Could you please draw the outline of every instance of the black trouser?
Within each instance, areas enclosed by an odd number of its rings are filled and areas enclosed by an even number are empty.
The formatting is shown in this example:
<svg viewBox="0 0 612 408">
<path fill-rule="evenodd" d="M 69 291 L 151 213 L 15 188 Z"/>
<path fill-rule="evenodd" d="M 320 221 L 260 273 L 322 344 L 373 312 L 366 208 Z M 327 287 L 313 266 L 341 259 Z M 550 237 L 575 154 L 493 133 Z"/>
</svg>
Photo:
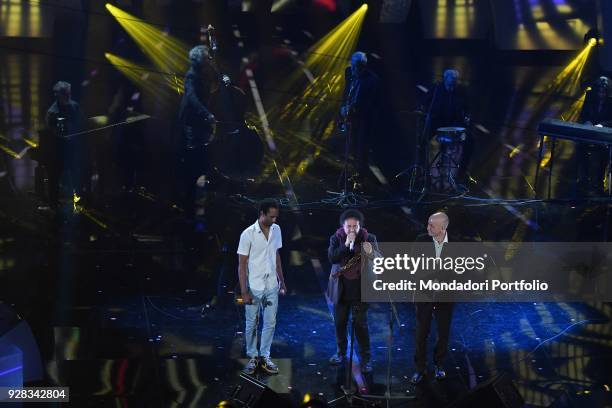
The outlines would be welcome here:
<svg viewBox="0 0 612 408">
<path fill-rule="evenodd" d="M 202 147 L 190 149 L 184 149 L 180 158 L 179 184 L 181 188 L 181 200 L 185 213 L 188 217 L 192 217 L 195 206 L 196 194 L 197 188 L 196 183 L 199 177 L 207 173 L 207 168 L 206 149 Z"/>
<path fill-rule="evenodd" d="M 360 359 L 363 362 L 369 362 L 371 358 L 370 341 L 367 317 L 368 304 L 360 301 L 345 301 L 341 300 L 335 305 L 333 310 L 336 334 L 338 355 L 342 356 L 346 355 L 348 340 L 347 342 L 348 329 L 350 328 L 349 315 L 352 312 L 355 325 L 355 337 L 357 341 Z"/>
<path fill-rule="evenodd" d="M 368 134 L 372 133 L 369 130 L 370 122 L 364 118 L 356 117 L 351 120 L 350 140 L 346 141 L 351 143 L 348 147 L 348 154 L 352 156 L 354 170 L 358 172 L 363 176 L 368 171 L 369 156 L 368 158 L 369 145 Z"/>
<path fill-rule="evenodd" d="M 129 133 L 127 131 L 121 132 L 117 132 L 117 136 L 116 155 L 120 172 L 121 183 L 128 191 L 136 186 L 136 173 L 142 169 L 143 158 L 145 154 L 144 149 L 144 140 L 141 127 L 133 127 Z"/>
<path fill-rule="evenodd" d="M 414 358 L 417 371 L 423 373 L 426 369 L 427 341 L 431 326 L 431 323 L 434 313 L 435 315 L 438 332 L 437 341 L 434 350 L 434 365 L 442 366 L 447 351 L 454 303 L 434 303 L 428 302 L 426 303 L 415 303 L 416 313 L 416 320 L 415 353 Z"/>
<path fill-rule="evenodd" d="M 583 143 L 577 143 L 575 152 L 577 176 L 576 185 L 576 191 L 578 196 L 590 193 L 599 194 L 603 192 L 605 172 L 608 156 L 608 151 L 604 147 L 597 145 L 590 145 Z"/>
<path fill-rule="evenodd" d="M 69 200 L 72 200 L 72 195 L 74 191 L 77 195 L 81 195 L 81 165 L 82 161 L 80 144 L 76 142 L 63 142 L 59 141 L 56 145 L 55 149 L 51 154 L 51 162 L 47 167 L 49 182 L 49 203 L 52 208 L 57 208 L 60 196 L 60 184 L 62 185 L 64 193 L 69 194 Z"/>
</svg>

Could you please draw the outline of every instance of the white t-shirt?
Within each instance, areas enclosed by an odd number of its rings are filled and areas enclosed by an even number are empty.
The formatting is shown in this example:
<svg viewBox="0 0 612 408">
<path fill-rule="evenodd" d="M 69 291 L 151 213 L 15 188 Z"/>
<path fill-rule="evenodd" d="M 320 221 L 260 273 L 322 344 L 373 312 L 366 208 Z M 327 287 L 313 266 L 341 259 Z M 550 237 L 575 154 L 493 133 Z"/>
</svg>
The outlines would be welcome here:
<svg viewBox="0 0 612 408">
<path fill-rule="evenodd" d="M 240 255 L 248 256 L 248 281 L 249 287 L 253 290 L 259 290 L 270 289 L 278 287 L 278 283 L 276 269 L 276 256 L 277 252 L 282 246 L 282 237 L 280 228 L 276 223 L 270 226 L 269 234 L 267 240 L 257 221 L 244 230 L 241 234 L 237 252 Z"/>
</svg>

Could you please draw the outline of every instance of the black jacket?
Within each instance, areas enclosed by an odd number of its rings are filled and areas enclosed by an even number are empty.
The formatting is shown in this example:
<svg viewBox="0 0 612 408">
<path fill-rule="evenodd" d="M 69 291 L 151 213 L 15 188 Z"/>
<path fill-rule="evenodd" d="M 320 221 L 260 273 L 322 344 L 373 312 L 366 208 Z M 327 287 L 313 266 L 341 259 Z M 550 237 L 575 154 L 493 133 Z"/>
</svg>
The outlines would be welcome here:
<svg viewBox="0 0 612 408">
<path fill-rule="evenodd" d="M 601 112 L 599 109 L 599 101 L 597 96 L 593 90 L 588 90 L 586 94 L 582 110 L 578 122 L 583 123 L 589 121 L 594 125 L 601 124 L 604 126 L 612 126 L 612 98 L 608 97 L 605 98 Z"/>
<path fill-rule="evenodd" d="M 329 261 L 332 265 L 329 277 L 327 295 L 330 301 L 334 304 L 338 303 L 342 289 L 342 281 L 337 274 L 342 266 L 340 262 L 350 251 L 338 237 L 335 233 L 330 238 L 328 250 L 328 257 Z M 373 247 L 374 253 L 379 252 L 377 240 L 376 236 L 368 231 L 368 235 L 366 241 L 371 243 Z"/>
<path fill-rule="evenodd" d="M 458 255 L 457 253 L 456 244 L 461 242 L 461 238 L 454 235 L 448 234 L 448 243 L 444 244 L 441 254 L 441 257 L 452 256 Z M 427 252 L 423 254 L 428 257 L 435 257 L 435 246 L 433 242 L 433 238 L 426 233 L 418 235 L 415 239 L 415 243 L 428 243 L 432 244 L 429 246 L 423 245 L 424 249 L 426 248 Z"/>
<path fill-rule="evenodd" d="M 438 127 L 465 127 L 465 117 L 469 115 L 469 110 L 467 92 L 464 86 L 458 85 L 452 91 L 448 91 L 442 83 L 436 83 L 427 94 L 422 104 L 426 112 L 431 105 L 431 123 L 430 128 L 433 135 Z"/>
<path fill-rule="evenodd" d="M 82 119 L 79 105 L 75 100 L 70 100 L 67 105 L 60 106 L 57 101 L 53 103 L 47 111 L 45 120 L 48 128 L 56 134 L 58 133 L 58 118 L 62 117 L 66 118 L 64 131 L 63 132 L 63 137 L 80 131 L 82 126 Z"/>
<path fill-rule="evenodd" d="M 465 244 L 477 242 L 472 238 L 453 234 L 448 234 L 448 243 L 444 243 L 440 257 L 446 265 L 446 258 L 452 258 L 456 260 L 469 257 L 474 258 L 482 256 L 479 245 L 467 245 Z M 446 269 L 434 269 L 432 270 L 420 272 L 420 278 L 427 280 L 429 279 L 443 281 L 456 280 L 461 282 L 475 277 L 475 272 L 471 271 L 469 272 L 465 271 L 461 273 Z M 426 232 L 416 237 L 411 253 L 414 257 L 422 254 L 426 257 L 430 257 L 435 258 L 435 246 L 432 238 Z M 448 298 L 449 294 L 436 294 L 432 292 L 431 297 L 432 301 Z M 490 257 L 485 260 L 485 265 L 493 261 Z"/>
<path fill-rule="evenodd" d="M 198 70 L 192 66 L 185 75 L 184 84 L 184 94 L 180 104 L 179 117 L 179 121 L 182 127 L 182 137 L 181 142 L 182 148 L 189 149 L 199 148 L 204 146 L 209 141 L 211 133 L 211 125 L 207 119 L 210 113 L 211 113 L 206 105 L 210 96 L 210 81 Z"/>
<path fill-rule="evenodd" d="M 376 74 L 366 68 L 358 77 L 359 84 L 351 105 L 353 109 L 353 113 L 354 117 L 368 121 L 376 119 L 381 105 L 381 100 L 380 79 Z M 343 106 L 347 104 L 350 89 L 353 78 L 351 67 L 347 67 L 345 71 L 345 86 L 343 96 Z"/>
</svg>

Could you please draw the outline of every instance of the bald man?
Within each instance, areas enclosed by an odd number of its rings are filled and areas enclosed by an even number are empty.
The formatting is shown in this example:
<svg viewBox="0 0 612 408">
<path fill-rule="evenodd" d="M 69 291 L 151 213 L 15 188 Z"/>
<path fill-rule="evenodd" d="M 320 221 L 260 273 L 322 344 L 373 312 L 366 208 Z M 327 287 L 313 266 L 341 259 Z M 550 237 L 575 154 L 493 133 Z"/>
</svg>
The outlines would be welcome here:
<svg viewBox="0 0 612 408">
<path fill-rule="evenodd" d="M 443 368 L 443 364 L 447 351 L 454 303 L 444 302 L 423 302 L 415 303 L 416 317 L 415 352 L 414 358 L 416 370 L 411 379 L 412 383 L 417 384 L 421 382 L 426 373 L 427 340 L 429 335 L 432 321 L 435 317 L 438 334 L 433 356 L 434 370 L 434 375 L 437 380 L 445 379 L 446 374 Z M 416 242 L 425 243 L 431 243 L 431 248 L 424 255 L 428 257 L 437 257 L 448 256 L 449 235 L 447 231 L 449 224 L 449 217 L 443 212 L 436 212 L 429 217 L 427 228 L 427 234 L 418 235 Z"/>
</svg>

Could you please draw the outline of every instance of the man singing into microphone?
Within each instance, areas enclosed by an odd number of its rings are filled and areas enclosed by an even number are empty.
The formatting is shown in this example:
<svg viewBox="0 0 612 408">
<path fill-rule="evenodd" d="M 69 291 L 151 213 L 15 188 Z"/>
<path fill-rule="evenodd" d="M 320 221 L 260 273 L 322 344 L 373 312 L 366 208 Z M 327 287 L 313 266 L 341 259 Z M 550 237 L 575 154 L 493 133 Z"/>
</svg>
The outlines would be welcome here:
<svg viewBox="0 0 612 408">
<path fill-rule="evenodd" d="M 279 250 L 282 246 L 281 229 L 275 222 L 279 214 L 278 204 L 273 200 L 264 200 L 259 207 L 259 216 L 255 223 L 244 230 L 241 235 L 237 252 L 239 256 L 239 277 L 241 294 L 245 304 L 246 329 L 245 327 L 246 351 L 250 359 L 242 372 L 252 375 L 259 366 L 269 374 L 278 374 L 278 367 L 270 358 L 270 350 L 275 329 L 278 304 L 278 294 L 284 295 L 286 291 Z M 258 350 L 257 346 L 257 333 L 260 314 L 263 314 L 263 327 L 261 333 L 261 342 Z"/>
<path fill-rule="evenodd" d="M 328 286 L 328 296 L 334 305 L 333 312 L 337 345 L 337 352 L 329 360 L 332 365 L 339 365 L 345 361 L 347 349 L 347 326 L 350 312 L 353 314 L 355 335 L 358 343 L 362 372 L 372 372 L 370 342 L 367 315 L 368 304 L 361 302 L 361 254 L 363 250 L 367 256 L 371 255 L 377 248 L 376 236 L 368 232 L 363 226 L 364 218 L 362 213 L 357 210 L 349 209 L 342 213 L 340 217 L 340 228 L 331 236 L 328 251 L 328 257 L 332 266 Z"/>
</svg>

